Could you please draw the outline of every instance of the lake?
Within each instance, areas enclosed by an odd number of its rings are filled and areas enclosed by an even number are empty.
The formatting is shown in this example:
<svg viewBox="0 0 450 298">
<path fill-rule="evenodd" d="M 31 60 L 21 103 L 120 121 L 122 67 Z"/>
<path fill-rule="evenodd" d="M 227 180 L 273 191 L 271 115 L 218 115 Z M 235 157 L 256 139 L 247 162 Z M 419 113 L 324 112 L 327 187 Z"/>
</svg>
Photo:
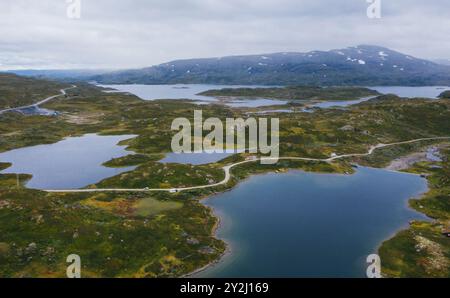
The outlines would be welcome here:
<svg viewBox="0 0 450 298">
<path fill-rule="evenodd" d="M 377 91 L 383 94 L 394 94 L 401 97 L 407 97 L 411 98 L 418 97 L 430 98 L 437 99 L 440 94 L 446 90 L 450 90 L 450 86 L 428 86 L 420 87 L 398 86 L 378 86 L 374 87 L 367 87 Z"/>
<path fill-rule="evenodd" d="M 131 84 L 120 84 L 108 85 L 98 84 L 97 86 L 114 89 L 121 92 L 129 92 L 145 100 L 170 99 L 188 99 L 204 101 L 217 101 L 215 97 L 198 95 L 196 95 L 207 90 L 229 88 L 266 88 L 270 86 L 264 86 L 254 85 L 250 86 L 246 85 L 229 85 L 207 84 L 183 84 L 161 85 Z"/>
<path fill-rule="evenodd" d="M 230 107 L 237 108 L 249 108 L 264 107 L 269 106 L 284 105 L 288 103 L 287 101 L 278 100 L 272 99 L 257 98 L 255 99 L 245 99 L 233 100 L 228 102 L 224 102 L 224 104 Z"/>
<path fill-rule="evenodd" d="M 109 168 L 102 165 L 105 162 L 113 158 L 121 157 L 133 153 L 125 150 L 125 146 L 121 146 L 117 145 L 120 141 L 136 137 L 132 135 L 110 136 L 101 136 L 94 134 L 88 134 L 81 137 L 70 137 L 56 143 L 47 145 L 41 145 L 17 149 L 5 152 L 0 154 L 0 162 L 11 162 L 12 166 L 0 172 L 1 173 L 23 173 L 33 175 L 32 179 L 25 185 L 29 188 L 40 189 L 74 189 L 83 187 L 100 181 L 106 178 L 117 175 L 123 172 L 132 170 L 136 167 L 114 168 Z"/>
<path fill-rule="evenodd" d="M 196 95 L 199 93 L 212 89 L 220 89 L 228 87 L 224 85 L 191 84 L 163 85 L 155 85 L 133 84 L 107 85 L 100 85 L 97 86 L 114 89 L 118 91 L 131 93 L 145 100 L 170 99 L 188 99 L 204 101 L 216 101 L 214 98 L 206 96 Z"/>
<path fill-rule="evenodd" d="M 19 109 L 14 110 L 25 115 L 32 115 L 51 116 L 57 116 L 58 114 L 58 112 L 51 110 L 43 108 L 41 108 L 38 106 L 30 106 L 30 107 Z"/>
<path fill-rule="evenodd" d="M 359 167 L 354 175 L 321 174 L 296 171 L 280 174 L 272 173 L 252 176 L 229 191 L 204 200 L 204 204 L 212 208 L 221 221 L 217 236 L 228 243 L 231 251 L 217 264 L 195 275 L 199 277 L 365 277 L 365 259 L 369 254 L 376 253 L 380 244 L 402 228 L 406 228 L 411 219 L 427 219 L 423 215 L 407 208 L 410 197 L 417 197 L 427 189 L 426 180 L 421 176 L 363 167 Z M 34 177 L 27 183 L 27 187 L 39 189 L 77 189 L 130 170 L 136 167 L 110 168 L 101 165 L 106 161 L 133 153 L 118 145 L 120 141 L 135 137 L 131 135 L 113 136 L 103 136 L 89 134 L 79 137 L 71 137 L 53 144 L 33 146 L 0 153 L 0 161 L 14 164 L 0 173 L 30 173 Z M 214 98 L 195 95 L 205 90 L 244 86 L 206 85 L 102 85 L 135 94 L 145 100 L 187 98 L 203 103 L 218 102 Z M 194 154 L 169 154 L 159 162 L 170 163 L 187 163 L 197 165 L 217 162 L 233 153 L 213 154 L 206 153 Z M 445 90 L 438 87 L 373 87 L 381 93 L 393 93 L 401 96 L 434 98 Z M 346 106 L 368 100 L 364 98 L 359 100 L 318 103 L 316 107 Z M 268 99 L 257 99 L 253 106 L 278 103 L 285 103 Z M 242 107 L 255 99 L 231 101 L 237 107 Z M 426 155 L 441 160 L 435 151 L 428 151 Z M 263 112 L 291 112 L 285 110 L 268 110 Z"/>
<path fill-rule="evenodd" d="M 230 191 L 212 197 L 204 201 L 222 220 L 216 235 L 230 245 L 231 253 L 224 256 L 222 261 L 195 275 L 195 277 L 365 277 L 366 264 L 365 260 L 368 255 L 377 252 L 377 247 L 401 228 L 406 228 L 411 219 L 425 219 L 424 216 L 407 207 L 407 202 L 411 197 L 418 196 L 427 190 L 426 180 L 417 175 L 407 174 L 378 169 L 360 167 L 354 175 L 344 175 L 309 173 L 294 171 L 282 174 L 271 173 L 251 177 L 238 185 Z"/>
<path fill-rule="evenodd" d="M 215 97 L 196 95 L 202 92 L 213 89 L 234 88 L 265 88 L 274 86 L 244 85 L 228 85 L 206 84 L 187 84 L 165 85 L 122 84 L 120 85 L 96 85 L 101 87 L 114 89 L 116 91 L 105 91 L 108 92 L 125 92 L 133 94 L 145 100 L 170 99 L 189 99 L 194 101 L 198 105 L 214 103 L 220 103 Z M 417 87 L 401 86 L 376 86 L 374 87 L 367 87 L 383 94 L 395 94 L 402 97 L 416 97 L 437 98 L 444 90 L 450 90 L 450 87 L 440 86 Z M 266 98 L 244 98 L 221 102 L 225 105 L 235 108 L 253 108 L 278 105 L 285 105 L 288 101 L 270 99 Z M 309 108 L 318 108 L 345 107 L 363 102 L 374 97 L 370 96 L 355 100 L 346 100 L 322 102 L 310 105 Z M 310 112 L 308 108 L 303 111 Z"/>
<path fill-rule="evenodd" d="M 351 100 L 331 101 L 326 101 L 310 105 L 310 108 L 322 108 L 341 107 L 346 107 L 352 105 L 353 105 L 364 102 L 376 97 L 377 96 L 369 96 L 371 97 L 366 97 L 355 100 Z"/>
<path fill-rule="evenodd" d="M 145 100 L 170 99 L 188 99 L 193 100 L 197 104 L 220 103 L 215 97 L 208 96 L 196 95 L 202 92 L 213 89 L 234 88 L 263 88 L 274 87 L 272 86 L 262 86 L 254 85 L 250 86 L 246 85 L 227 85 L 205 84 L 187 84 L 165 85 L 124 84 L 122 85 L 96 85 L 101 87 L 113 89 L 117 91 L 105 91 L 108 92 L 127 92 L 135 95 Z M 277 105 L 282 105 L 288 102 L 284 101 L 260 98 L 256 99 L 247 99 L 243 98 L 238 100 L 232 100 L 228 102 L 223 102 L 224 105 L 237 108 L 246 107 L 257 107 Z"/>
</svg>

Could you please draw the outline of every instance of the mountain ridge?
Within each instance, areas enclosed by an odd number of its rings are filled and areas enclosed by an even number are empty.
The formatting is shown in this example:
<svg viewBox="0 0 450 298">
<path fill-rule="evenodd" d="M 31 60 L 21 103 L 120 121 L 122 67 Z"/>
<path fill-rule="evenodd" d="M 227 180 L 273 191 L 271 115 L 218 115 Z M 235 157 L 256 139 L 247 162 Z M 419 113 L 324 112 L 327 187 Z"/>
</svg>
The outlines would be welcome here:
<svg viewBox="0 0 450 298">
<path fill-rule="evenodd" d="M 262 85 L 349 86 L 393 86 L 397 85 L 412 86 L 423 86 L 450 85 L 450 65 L 418 58 L 379 46 L 367 45 L 360 45 L 343 49 L 334 49 L 327 51 L 289 52 L 281 52 L 250 55 L 236 55 L 220 57 L 185 59 L 175 60 L 152 66 L 135 69 L 112 70 L 12 70 L 7 72 L 24 76 L 64 81 L 94 81 L 105 84 L 191 84 Z"/>
<path fill-rule="evenodd" d="M 218 84 L 278 85 L 321 85 L 325 86 L 340 85 L 350 86 L 355 85 L 373 86 L 378 85 L 404 85 L 413 86 L 436 85 L 450 85 L 450 66 L 442 65 L 423 59 L 413 57 L 384 47 L 369 45 L 361 45 L 353 47 L 326 51 L 294 52 L 283 52 L 253 55 L 240 55 L 220 57 L 176 60 L 145 68 L 119 71 L 94 76 L 89 79 L 105 84 L 190 84 L 195 83 Z"/>
</svg>

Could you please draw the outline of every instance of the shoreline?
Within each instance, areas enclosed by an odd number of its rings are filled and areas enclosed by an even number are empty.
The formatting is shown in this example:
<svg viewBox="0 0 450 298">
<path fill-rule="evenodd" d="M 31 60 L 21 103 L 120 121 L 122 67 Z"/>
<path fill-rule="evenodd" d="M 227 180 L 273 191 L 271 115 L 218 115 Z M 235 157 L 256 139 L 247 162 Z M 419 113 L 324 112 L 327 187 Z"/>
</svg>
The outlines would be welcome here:
<svg viewBox="0 0 450 298">
<path fill-rule="evenodd" d="M 232 254 L 231 244 L 224 239 L 217 236 L 217 232 L 222 226 L 223 219 L 215 212 L 214 208 L 203 203 L 203 201 L 207 200 L 214 196 L 222 194 L 230 191 L 239 184 L 244 182 L 248 180 L 254 176 L 263 175 L 271 173 L 277 173 L 276 170 L 270 170 L 266 172 L 252 174 L 239 181 L 234 185 L 228 188 L 223 191 L 216 192 L 212 194 L 202 196 L 198 198 L 198 202 L 203 206 L 208 209 L 211 213 L 217 220 L 216 224 L 212 228 L 211 236 L 219 240 L 223 241 L 225 245 L 225 249 L 223 253 L 216 259 L 201 267 L 193 271 L 179 277 L 180 278 L 196 278 L 194 275 L 205 271 L 224 262 L 224 258 Z M 348 175 L 344 173 L 337 173 L 315 172 L 310 173 L 325 174 Z M 287 169 L 287 172 L 292 171 L 299 171 L 308 172 L 301 169 L 290 168 L 292 169 Z M 354 172 L 350 174 L 354 174 Z"/>
<path fill-rule="evenodd" d="M 224 252 L 216 259 L 201 267 L 187 274 L 180 276 L 180 278 L 196 278 L 195 275 L 212 268 L 224 262 L 226 257 L 232 254 L 231 244 L 224 239 L 217 236 L 217 232 L 222 226 L 223 218 L 220 217 L 213 207 L 207 205 L 202 202 L 203 201 L 217 195 L 230 191 L 238 184 L 247 180 L 256 175 L 262 175 L 270 173 L 277 173 L 274 171 L 270 171 L 263 173 L 258 173 L 250 175 L 244 179 L 239 181 L 236 185 L 224 191 L 209 195 L 199 198 L 199 202 L 210 211 L 213 216 L 218 220 L 212 229 L 211 236 L 224 242 L 226 247 Z M 421 192 L 415 197 L 411 197 L 406 200 L 404 208 L 415 212 L 419 215 L 431 220 L 433 220 L 423 213 L 411 207 L 409 202 L 413 199 L 422 199 L 430 190 L 428 178 L 423 178 L 426 182 L 426 189 Z M 393 238 L 400 232 L 410 227 L 412 223 L 408 222 L 403 226 L 398 228 L 389 235 L 381 240 L 379 244 L 373 250 L 378 253 L 383 243 Z M 364 167 L 409 175 L 420 176 L 420 174 L 411 173 L 398 170 L 389 169 L 388 166 L 379 168 L 375 167 L 357 165 L 360 167 Z M 356 171 L 350 174 L 334 173 L 321 173 L 323 174 L 352 175 L 356 173 Z M 299 169 L 287 169 L 287 172 L 294 171 L 301 171 L 306 172 L 306 171 Z M 414 221 L 423 219 L 413 219 Z M 321 174 L 319 171 L 317 174 Z"/>
<path fill-rule="evenodd" d="M 220 254 L 218 258 L 193 271 L 181 276 L 180 278 L 196 278 L 195 275 L 205 271 L 221 263 L 227 255 L 231 255 L 232 252 L 230 243 L 227 242 L 223 239 L 217 236 L 217 234 L 218 230 L 222 227 L 222 223 L 223 219 L 215 213 L 213 208 L 209 206 L 207 206 L 202 203 L 201 204 L 205 207 L 206 207 L 217 220 L 214 226 L 213 225 L 211 236 L 215 238 L 216 239 L 223 241 L 225 245 L 225 250 Z M 199 200 L 203 200 L 207 198 L 203 198 Z"/>
<path fill-rule="evenodd" d="M 206 270 L 213 266 L 219 264 L 224 261 L 224 258 L 231 254 L 232 250 L 229 243 L 222 239 L 217 236 L 217 232 L 222 225 L 222 221 L 220 217 L 215 213 L 213 208 L 202 203 L 201 201 L 207 198 L 230 191 L 236 186 L 242 182 L 244 182 L 249 179 L 256 175 L 262 175 L 270 173 L 274 173 L 278 171 L 278 169 L 270 169 L 270 170 L 262 172 L 250 174 L 243 179 L 239 180 L 236 180 L 234 184 L 229 187 L 227 187 L 223 190 L 219 191 L 199 197 L 198 200 L 202 205 L 208 208 L 212 214 L 217 220 L 213 227 L 210 236 L 223 241 L 225 245 L 225 250 L 216 258 L 207 264 L 193 271 L 181 276 L 182 277 L 192 277 L 197 274 Z M 386 241 L 390 239 L 404 229 L 401 227 L 388 238 L 381 242 L 378 248 Z M 412 198 L 409 198 L 406 203 L 406 207 L 412 209 L 421 214 L 423 213 L 410 207 L 408 203 Z M 390 170 L 395 172 L 399 172 L 403 174 L 418 175 L 420 174 L 404 172 L 402 171 Z M 307 172 L 305 170 L 293 168 L 285 168 L 289 171 L 294 171 L 298 170 Z M 418 195 L 418 198 L 422 198 L 429 190 Z M 325 174 L 348 175 L 343 173 L 327 173 Z M 371 168 L 378 169 L 382 169 L 386 170 L 386 168 L 382 168 L 372 167 L 368 166 Z M 238 163 L 238 164 L 250 162 L 251 161 L 243 161 Z M 311 171 L 314 173 L 320 173 L 322 172 Z M 97 133 L 91 133 L 95 135 L 100 135 Z M 295 157 L 291 159 L 295 159 Z M 360 165 L 357 166 L 361 167 Z M 231 167 L 230 172 L 231 174 Z"/>
<path fill-rule="evenodd" d="M 423 178 L 426 182 L 426 188 L 427 189 L 422 192 L 416 197 L 411 197 L 406 200 L 405 204 L 405 208 L 409 209 L 415 212 L 419 215 L 424 217 L 424 219 L 413 219 L 408 222 L 404 227 L 401 227 L 397 230 L 392 233 L 387 237 L 376 247 L 376 251 L 379 252 L 379 250 L 383 244 L 384 242 L 388 241 L 394 237 L 399 233 L 404 230 L 410 228 L 411 224 L 412 221 L 425 220 L 433 221 L 434 219 L 429 217 L 425 214 L 411 207 L 410 202 L 411 200 L 415 199 L 419 200 L 423 198 L 427 193 L 431 191 L 431 189 L 429 186 L 429 182 L 427 178 Z M 393 170 L 388 170 L 388 171 L 401 173 L 404 174 L 409 174 L 413 175 L 420 176 L 420 174 L 417 174 L 399 171 Z"/>
</svg>

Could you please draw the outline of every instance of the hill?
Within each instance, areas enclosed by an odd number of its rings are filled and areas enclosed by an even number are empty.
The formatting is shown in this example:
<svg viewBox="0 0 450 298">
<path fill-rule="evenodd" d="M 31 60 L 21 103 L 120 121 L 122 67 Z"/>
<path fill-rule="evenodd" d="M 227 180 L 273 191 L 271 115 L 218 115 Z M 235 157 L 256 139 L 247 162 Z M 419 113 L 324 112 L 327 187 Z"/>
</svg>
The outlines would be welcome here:
<svg viewBox="0 0 450 298">
<path fill-rule="evenodd" d="M 60 89 L 68 87 L 67 85 L 57 82 L 19 76 L 7 73 L 0 73 L 0 109 L 4 109 L 32 104 L 47 97 L 58 93 Z"/>
<path fill-rule="evenodd" d="M 386 85 L 406 85 L 410 86 L 439 85 L 450 85 L 450 66 L 443 65 L 417 58 L 382 47 L 366 45 L 337 50 L 323 51 L 315 51 L 304 53 L 289 52 L 258 55 L 234 56 L 211 58 L 179 60 L 141 69 L 118 71 L 91 77 L 91 79 L 101 83 L 122 84 L 132 83 L 149 84 L 202 83 L 227 84 L 272 85 L 361 85 L 365 86 Z"/>
</svg>

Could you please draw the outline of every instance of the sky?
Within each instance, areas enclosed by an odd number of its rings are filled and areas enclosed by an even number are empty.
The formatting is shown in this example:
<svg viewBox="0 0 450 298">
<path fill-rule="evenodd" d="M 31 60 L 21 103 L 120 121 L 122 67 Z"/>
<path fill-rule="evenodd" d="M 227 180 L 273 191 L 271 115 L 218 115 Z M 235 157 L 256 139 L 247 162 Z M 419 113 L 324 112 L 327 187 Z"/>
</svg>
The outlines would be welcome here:
<svg viewBox="0 0 450 298">
<path fill-rule="evenodd" d="M 107 69 L 139 68 L 179 59 L 279 52 L 298 52 L 337 49 L 364 44 L 384 46 L 416 57 L 428 59 L 450 59 L 450 0 L 372 0 L 381 2 L 381 18 L 371 18 L 367 17 L 368 0 L 140 0 L 0 0 L 0 70 L 17 69 Z M 73 18 L 75 10 L 71 9 L 77 1 L 81 3 L 80 18 Z"/>
</svg>

